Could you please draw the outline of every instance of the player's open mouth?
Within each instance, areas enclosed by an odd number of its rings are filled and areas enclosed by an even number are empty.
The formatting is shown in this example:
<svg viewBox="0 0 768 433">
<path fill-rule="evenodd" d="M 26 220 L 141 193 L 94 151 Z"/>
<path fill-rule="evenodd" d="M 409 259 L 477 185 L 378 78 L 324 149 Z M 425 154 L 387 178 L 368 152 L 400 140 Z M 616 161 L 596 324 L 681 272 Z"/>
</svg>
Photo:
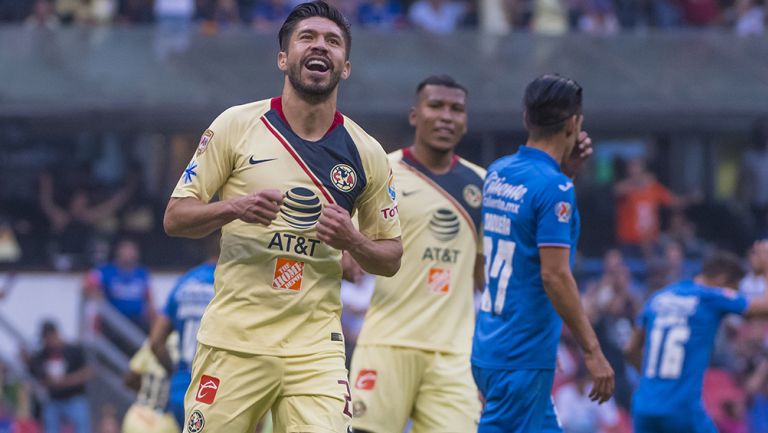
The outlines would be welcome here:
<svg viewBox="0 0 768 433">
<path fill-rule="evenodd" d="M 304 64 L 305 68 L 311 71 L 324 73 L 331 69 L 329 61 L 323 58 L 314 57 L 307 60 Z"/>
</svg>

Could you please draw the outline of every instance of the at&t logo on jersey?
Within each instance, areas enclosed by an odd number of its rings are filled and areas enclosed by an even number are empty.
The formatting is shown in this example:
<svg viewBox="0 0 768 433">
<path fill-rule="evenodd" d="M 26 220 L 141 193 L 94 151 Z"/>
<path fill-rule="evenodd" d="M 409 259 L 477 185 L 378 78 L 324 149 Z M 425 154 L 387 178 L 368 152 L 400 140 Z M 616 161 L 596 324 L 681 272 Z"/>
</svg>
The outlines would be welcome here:
<svg viewBox="0 0 768 433">
<path fill-rule="evenodd" d="M 203 414 L 198 410 L 194 410 L 190 416 L 187 423 L 187 430 L 191 433 L 198 433 L 202 431 L 205 425 L 205 420 Z"/>
<path fill-rule="evenodd" d="M 320 200 L 315 193 L 308 189 L 303 187 L 296 187 L 291 189 L 286 193 L 284 202 L 280 211 L 282 217 L 290 227 L 302 230 L 308 229 L 314 226 L 318 220 L 320 216 L 322 208 Z"/>
<path fill-rule="evenodd" d="M 216 395 L 219 388 L 220 380 L 215 377 L 203 375 L 200 380 L 198 388 L 195 399 L 199 402 L 209 405 L 213 403 Z"/>
<path fill-rule="evenodd" d="M 460 221 L 458 215 L 449 209 L 441 208 L 434 212 L 429 223 L 429 228 L 432 233 L 438 240 L 445 241 L 449 241 L 453 239 L 458 235 L 460 228 Z"/>
<path fill-rule="evenodd" d="M 363 390 L 370 390 L 374 389 L 376 383 L 377 377 L 377 370 L 361 370 L 355 382 L 355 388 Z"/>
<path fill-rule="evenodd" d="M 566 202 L 558 202 L 555 207 L 555 213 L 557 216 L 559 222 L 563 223 L 567 223 L 570 221 L 572 213 L 572 207 L 570 203 Z"/>
<path fill-rule="evenodd" d="M 343 192 L 349 192 L 355 187 L 357 178 L 355 171 L 348 165 L 344 164 L 338 164 L 333 167 L 330 174 L 333 185 L 339 190 Z"/>
</svg>

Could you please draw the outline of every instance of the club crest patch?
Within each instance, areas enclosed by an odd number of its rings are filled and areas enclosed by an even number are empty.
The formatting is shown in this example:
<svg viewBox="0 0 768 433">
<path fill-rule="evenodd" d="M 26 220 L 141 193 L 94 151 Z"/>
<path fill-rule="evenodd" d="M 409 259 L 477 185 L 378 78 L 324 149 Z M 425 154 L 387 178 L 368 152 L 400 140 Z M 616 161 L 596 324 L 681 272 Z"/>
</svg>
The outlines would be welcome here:
<svg viewBox="0 0 768 433">
<path fill-rule="evenodd" d="M 190 433 L 198 433 L 202 431 L 205 425 L 205 420 L 203 414 L 198 410 L 194 410 L 191 414 L 187 422 L 187 431 Z"/>
<path fill-rule="evenodd" d="M 474 208 L 479 208 L 482 203 L 482 193 L 479 187 L 473 184 L 467 184 L 463 190 L 463 197 L 465 202 L 470 206 Z"/>
<path fill-rule="evenodd" d="M 555 213 L 557 216 L 559 222 L 564 223 L 569 223 L 572 213 L 572 207 L 570 203 L 566 202 L 558 202 L 555 206 Z"/>
<path fill-rule="evenodd" d="M 350 165 L 342 164 L 338 164 L 332 168 L 330 175 L 332 184 L 339 190 L 343 192 L 348 192 L 355 188 L 357 180 L 357 175 Z"/>
<path fill-rule="evenodd" d="M 199 156 L 205 152 L 209 145 L 214 135 L 214 132 L 208 128 L 203 134 L 201 138 L 197 148 L 196 155 Z"/>
</svg>

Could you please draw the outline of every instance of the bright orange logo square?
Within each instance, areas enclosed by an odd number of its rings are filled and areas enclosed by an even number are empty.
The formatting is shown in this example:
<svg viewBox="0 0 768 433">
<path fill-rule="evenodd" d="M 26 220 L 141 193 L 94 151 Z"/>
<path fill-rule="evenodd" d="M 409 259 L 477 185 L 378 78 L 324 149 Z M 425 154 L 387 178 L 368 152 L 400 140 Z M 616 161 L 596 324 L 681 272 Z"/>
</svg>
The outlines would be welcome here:
<svg viewBox="0 0 768 433">
<path fill-rule="evenodd" d="M 428 287 L 430 292 L 443 293 L 448 293 L 450 289 L 450 269 L 434 268 L 429 269 L 428 282 Z"/>
<path fill-rule="evenodd" d="M 276 289 L 285 289 L 297 291 L 301 290 L 301 284 L 303 277 L 303 270 L 306 263 L 283 258 L 277 258 L 272 286 Z"/>
</svg>

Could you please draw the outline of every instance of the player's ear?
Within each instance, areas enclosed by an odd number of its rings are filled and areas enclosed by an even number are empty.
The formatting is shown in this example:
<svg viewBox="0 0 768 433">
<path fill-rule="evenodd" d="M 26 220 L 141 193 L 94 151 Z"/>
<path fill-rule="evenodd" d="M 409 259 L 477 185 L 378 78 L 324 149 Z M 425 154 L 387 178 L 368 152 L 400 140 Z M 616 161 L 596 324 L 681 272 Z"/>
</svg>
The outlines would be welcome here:
<svg viewBox="0 0 768 433">
<path fill-rule="evenodd" d="M 351 74 L 351 61 L 347 60 L 344 65 L 343 70 L 342 68 L 341 78 L 342 80 L 346 80 Z"/>
<path fill-rule="evenodd" d="M 277 63 L 278 69 L 284 72 L 287 71 L 287 52 L 281 50 L 278 54 L 277 59 Z"/>
<path fill-rule="evenodd" d="M 413 105 L 410 109 L 409 114 L 409 122 L 410 126 L 415 128 L 417 125 L 417 118 L 416 109 Z"/>
<path fill-rule="evenodd" d="M 568 118 L 565 122 L 564 126 L 564 130 L 566 137 L 569 137 L 577 134 L 578 129 L 579 125 L 579 114 L 574 114 Z"/>
</svg>

